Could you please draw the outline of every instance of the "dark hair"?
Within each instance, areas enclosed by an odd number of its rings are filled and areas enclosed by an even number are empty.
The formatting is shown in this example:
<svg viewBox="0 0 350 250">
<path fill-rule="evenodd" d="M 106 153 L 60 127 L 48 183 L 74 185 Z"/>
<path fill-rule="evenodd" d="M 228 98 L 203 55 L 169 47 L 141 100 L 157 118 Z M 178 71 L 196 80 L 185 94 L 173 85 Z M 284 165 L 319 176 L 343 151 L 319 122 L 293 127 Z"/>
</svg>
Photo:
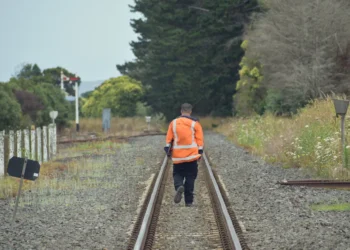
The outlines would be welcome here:
<svg viewBox="0 0 350 250">
<path fill-rule="evenodd" d="M 185 112 L 192 112 L 192 105 L 188 103 L 185 103 L 181 105 L 181 110 Z"/>
</svg>

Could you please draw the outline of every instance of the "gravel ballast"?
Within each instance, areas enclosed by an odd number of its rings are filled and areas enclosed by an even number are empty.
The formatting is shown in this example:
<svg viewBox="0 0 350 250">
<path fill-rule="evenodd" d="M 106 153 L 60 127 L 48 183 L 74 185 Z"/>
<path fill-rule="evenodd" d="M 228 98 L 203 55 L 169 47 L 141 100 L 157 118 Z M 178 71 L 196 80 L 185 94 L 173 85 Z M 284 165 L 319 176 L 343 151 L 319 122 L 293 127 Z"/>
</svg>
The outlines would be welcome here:
<svg viewBox="0 0 350 250">
<path fill-rule="evenodd" d="M 341 249 L 350 249 L 350 211 L 338 212 L 321 212 L 310 209 L 312 204 L 321 203 L 350 202 L 350 192 L 316 188 L 281 186 L 275 183 L 284 179 L 303 179 L 307 178 L 300 169 L 285 169 L 267 164 L 261 159 L 248 154 L 242 149 L 229 142 L 224 136 L 210 132 L 205 135 L 205 149 L 227 191 L 233 208 L 242 226 L 248 245 L 251 249 Z"/>
<path fill-rule="evenodd" d="M 85 161 L 79 160 L 79 164 L 88 164 L 90 159 L 97 169 L 99 164 L 104 164 L 110 160 L 110 167 L 91 173 L 74 173 L 74 176 L 64 177 L 62 183 L 67 179 L 74 178 L 79 180 L 78 184 L 67 189 L 44 191 L 39 193 L 25 192 L 21 198 L 20 203 L 25 205 L 18 208 L 17 219 L 12 232 L 10 225 L 12 214 L 14 210 L 14 199 L 6 200 L 0 200 L 0 249 L 83 249 L 125 249 L 132 226 L 136 218 L 141 198 L 150 182 L 152 175 L 157 171 L 164 156 L 164 152 L 160 149 L 164 146 L 164 136 L 150 136 L 133 139 L 129 143 L 123 146 L 110 156 L 94 156 L 92 160 L 87 156 Z"/>
<path fill-rule="evenodd" d="M 204 175 L 204 165 L 200 165 L 197 178 L 195 182 L 195 191 L 194 202 L 192 207 L 185 207 L 184 194 L 180 203 L 175 204 L 173 200 L 175 192 L 172 173 L 173 168 L 171 164 L 168 174 L 163 198 L 154 240 L 153 249 L 171 250 L 184 249 L 196 249 L 200 250 L 209 249 L 221 249 L 221 244 L 220 237 L 211 203 L 209 193 Z"/>
<path fill-rule="evenodd" d="M 149 136 L 134 139 L 108 156 L 96 155 L 76 160 L 81 164 L 94 164 L 98 167 L 109 162 L 110 166 L 95 172 L 83 173 L 71 173 L 53 185 L 63 185 L 66 179 L 80 180 L 74 187 L 56 189 L 50 188 L 39 191 L 25 192 L 21 198 L 15 225 L 12 232 L 10 225 L 12 214 L 14 210 L 14 199 L 0 201 L 0 249 L 125 249 L 145 192 L 163 159 L 164 136 Z M 259 158 L 252 156 L 230 142 L 219 134 L 208 132 L 205 136 L 205 149 L 207 154 L 223 183 L 242 228 L 249 247 L 255 249 L 350 249 L 350 212 L 319 212 L 311 209 L 310 204 L 318 203 L 350 202 L 350 192 L 315 188 L 279 186 L 276 182 L 285 179 L 302 179 L 306 177 L 300 169 L 285 169 L 267 164 Z M 216 228 L 203 176 L 203 169 L 201 165 L 195 188 L 195 200 L 194 207 L 184 207 L 183 201 L 179 204 L 173 204 L 174 191 L 171 170 L 169 174 L 161 214 L 166 220 L 160 223 L 156 236 L 155 245 L 162 249 L 210 249 L 218 245 Z"/>
</svg>

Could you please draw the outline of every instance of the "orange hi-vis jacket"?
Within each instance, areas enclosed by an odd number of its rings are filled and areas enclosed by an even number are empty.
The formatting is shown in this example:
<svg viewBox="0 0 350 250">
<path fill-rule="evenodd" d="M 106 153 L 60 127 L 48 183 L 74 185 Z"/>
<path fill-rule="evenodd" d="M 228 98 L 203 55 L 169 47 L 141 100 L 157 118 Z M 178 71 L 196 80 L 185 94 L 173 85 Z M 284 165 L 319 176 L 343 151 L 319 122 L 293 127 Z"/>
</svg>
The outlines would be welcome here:
<svg viewBox="0 0 350 250">
<path fill-rule="evenodd" d="M 172 160 L 174 164 L 177 164 L 185 162 L 191 162 L 199 159 L 201 156 L 198 151 L 203 149 L 204 144 L 203 133 L 202 127 L 199 122 L 194 120 L 189 117 L 181 116 L 173 120 L 169 125 L 169 126 L 166 138 L 166 146 L 170 147 L 172 141 L 173 141 L 172 152 Z"/>
</svg>

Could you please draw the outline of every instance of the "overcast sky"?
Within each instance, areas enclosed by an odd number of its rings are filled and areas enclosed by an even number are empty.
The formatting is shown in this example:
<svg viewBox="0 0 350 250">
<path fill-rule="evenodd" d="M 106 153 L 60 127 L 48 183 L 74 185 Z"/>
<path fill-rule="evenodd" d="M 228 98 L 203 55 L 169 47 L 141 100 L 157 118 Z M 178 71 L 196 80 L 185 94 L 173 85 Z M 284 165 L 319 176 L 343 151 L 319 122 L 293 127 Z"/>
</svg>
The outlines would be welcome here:
<svg viewBox="0 0 350 250">
<path fill-rule="evenodd" d="M 83 81 L 102 80 L 119 75 L 115 65 L 133 59 L 134 56 L 128 43 L 137 38 L 130 25 L 130 19 L 137 17 L 137 14 L 131 13 L 128 4 L 134 5 L 134 0 L 0 0 L 0 81 L 8 81 L 22 63 L 37 63 L 41 69 L 59 66 L 65 67 L 70 71 L 79 75 Z"/>
</svg>

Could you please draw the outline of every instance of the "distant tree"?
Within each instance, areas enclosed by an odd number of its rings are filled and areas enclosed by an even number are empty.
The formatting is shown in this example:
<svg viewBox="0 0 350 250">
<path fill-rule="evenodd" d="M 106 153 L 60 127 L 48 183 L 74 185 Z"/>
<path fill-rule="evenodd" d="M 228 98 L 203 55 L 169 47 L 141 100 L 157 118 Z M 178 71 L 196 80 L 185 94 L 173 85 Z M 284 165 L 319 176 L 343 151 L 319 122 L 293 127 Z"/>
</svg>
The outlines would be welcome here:
<svg viewBox="0 0 350 250">
<path fill-rule="evenodd" d="M 64 75 L 68 77 L 75 77 L 75 74 L 74 74 L 70 72 L 66 69 L 61 67 L 58 67 L 54 68 L 50 68 L 43 70 L 43 74 L 45 82 L 48 82 L 53 84 L 58 87 L 60 87 L 61 81 L 61 70 L 62 70 Z M 74 84 L 69 83 L 65 82 L 64 85 L 64 87 L 67 93 L 71 96 L 75 96 L 75 93 Z M 79 87 L 81 83 L 81 78 L 78 82 Z"/>
<path fill-rule="evenodd" d="M 61 67 L 51 68 L 46 69 L 42 71 L 41 70 L 38 66 L 37 64 L 26 64 L 22 65 L 19 71 L 16 75 L 16 78 L 21 79 L 30 79 L 34 82 L 38 83 L 43 82 L 50 83 L 55 86 L 60 88 L 61 82 L 61 71 L 62 69 L 64 75 L 68 77 L 75 77 L 75 74 L 74 74 L 70 72 L 66 69 Z M 64 87 L 66 92 L 71 96 L 75 96 L 74 84 L 68 83 L 69 82 L 64 82 Z M 78 82 L 79 87 L 81 83 L 81 78 Z"/>
<path fill-rule="evenodd" d="M 134 116 L 136 113 L 136 104 L 141 98 L 143 94 L 143 89 L 141 83 L 127 76 L 123 76 L 115 78 L 111 78 L 107 80 L 94 90 L 92 94 L 84 101 L 84 105 L 82 109 L 84 116 L 91 117 L 101 117 L 103 108 L 111 108 L 112 114 L 116 116 L 120 116 L 124 117 L 129 116 Z"/>
<path fill-rule="evenodd" d="M 59 88 L 55 86 L 50 83 L 42 82 L 37 82 L 32 79 L 18 78 L 12 78 L 6 85 L 16 94 L 19 101 L 22 105 L 22 112 L 24 120 L 22 121 L 22 125 L 26 126 L 33 125 L 40 126 L 49 124 L 51 121 L 49 114 L 49 112 L 53 110 L 58 110 L 59 114 L 56 121 L 59 127 L 67 126 L 69 118 L 69 103 L 65 99 L 65 95 Z M 15 96 L 13 100 L 16 100 Z"/>
<path fill-rule="evenodd" d="M 34 87 L 32 90 L 33 93 L 39 97 L 44 105 L 45 109 L 42 110 L 36 122 L 37 125 L 40 126 L 51 123 L 51 119 L 49 115 L 50 111 L 56 110 L 59 114 L 55 121 L 57 125 L 61 128 L 69 125 L 69 102 L 65 98 L 65 96 L 60 89 L 50 83 L 44 83 L 46 82 L 40 84 L 40 88 Z"/>
<path fill-rule="evenodd" d="M 86 98 L 87 98 L 94 92 L 92 91 L 88 91 L 86 92 L 81 94 L 81 97 Z"/>
<path fill-rule="evenodd" d="M 17 75 L 15 76 L 18 78 L 23 78 L 27 79 L 35 77 L 39 77 L 43 75 L 42 74 L 41 70 L 38 66 L 37 64 L 24 64 Z"/>
<path fill-rule="evenodd" d="M 0 83 L 0 118 L 1 116 L 0 123 L 0 131 L 7 129 L 15 129 L 20 128 L 22 119 L 21 111 L 21 107 L 20 105 L 16 100 L 16 99 L 10 89 L 4 83 Z"/>
<path fill-rule="evenodd" d="M 350 88 L 348 82 L 350 73 L 342 67 L 342 55 L 346 57 L 346 47 L 349 41 L 350 33 L 349 25 L 350 21 L 350 2 L 346 0 L 330 0 L 326 1 L 312 0 L 307 1 L 301 0 L 265 0 L 264 3 L 268 11 L 262 14 L 258 19 L 253 22 L 252 30 L 248 30 L 246 38 L 250 42 L 247 51 L 252 55 L 257 55 L 256 59 L 262 64 L 262 72 L 264 79 L 261 83 L 267 90 L 266 105 L 273 112 L 293 113 L 312 99 L 322 97 L 332 92 L 338 93 L 349 92 Z"/>
<path fill-rule="evenodd" d="M 131 42 L 131 47 L 137 59 L 133 62 L 128 62 L 123 65 L 117 65 L 117 69 L 122 73 L 143 82 L 145 90 L 145 103 L 152 107 L 154 111 L 164 114 L 168 121 L 178 115 L 180 105 L 184 102 L 191 102 L 194 106 L 194 111 L 199 115 L 230 115 L 232 111 L 232 96 L 235 91 L 235 83 L 238 79 L 239 62 L 243 54 L 240 44 L 241 37 L 252 8 L 257 6 L 256 0 L 246 1 L 234 0 L 230 1 L 224 0 L 214 1 L 210 0 L 198 1 L 194 0 L 184 1 L 169 1 L 141 0 L 136 2 L 131 11 L 142 13 L 145 17 L 131 20 L 131 25 L 136 33 L 139 34 L 138 40 Z M 209 12 L 191 8 L 192 5 L 209 10 Z"/>
<path fill-rule="evenodd" d="M 43 104 L 40 99 L 40 98 L 35 95 L 32 93 L 26 91 L 20 90 L 14 90 L 14 94 L 18 102 L 21 106 L 22 113 L 25 115 L 28 115 L 31 121 L 36 121 L 39 111 L 43 110 L 44 108 Z"/>
<path fill-rule="evenodd" d="M 256 59 L 257 55 L 250 54 L 248 49 L 247 51 L 249 45 L 246 39 L 241 46 L 245 51 L 245 55 L 242 59 L 240 65 L 241 69 L 239 71 L 240 80 L 236 83 L 236 89 L 237 91 L 234 96 L 234 110 L 236 115 L 243 116 L 248 116 L 254 114 L 263 114 L 265 110 L 265 106 L 266 90 L 265 86 L 261 84 L 263 80 L 262 70 L 262 66 L 260 62 Z"/>
</svg>

